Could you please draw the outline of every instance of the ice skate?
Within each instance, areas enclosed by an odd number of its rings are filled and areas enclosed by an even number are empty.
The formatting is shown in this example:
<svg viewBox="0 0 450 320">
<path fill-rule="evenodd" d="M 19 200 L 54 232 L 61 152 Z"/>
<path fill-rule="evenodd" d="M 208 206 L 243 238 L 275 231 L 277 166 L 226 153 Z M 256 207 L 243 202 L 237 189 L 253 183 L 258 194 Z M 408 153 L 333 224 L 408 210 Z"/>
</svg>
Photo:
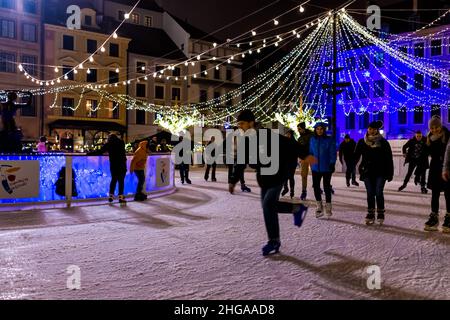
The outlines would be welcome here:
<svg viewBox="0 0 450 320">
<path fill-rule="evenodd" d="M 192 184 L 191 180 L 190 179 L 186 179 L 186 183 L 188 184 Z"/>
<path fill-rule="evenodd" d="M 439 219 L 438 213 L 432 213 L 434 212 L 430 213 L 429 219 L 425 224 L 424 230 L 427 231 L 438 231 Z"/>
<path fill-rule="evenodd" d="M 307 191 L 305 190 L 306 191 L 302 191 L 300 198 L 300 200 L 305 201 L 307 197 Z"/>
<path fill-rule="evenodd" d="M 359 187 L 359 183 L 355 180 L 353 182 L 352 180 L 352 185 Z"/>
<path fill-rule="evenodd" d="M 325 209 L 326 215 L 328 218 L 332 216 L 332 204 L 330 203 L 326 203 L 325 205 Z"/>
<path fill-rule="evenodd" d="M 262 248 L 262 252 L 263 256 L 266 256 L 272 253 L 278 253 L 281 245 L 280 241 L 276 240 L 271 240 Z"/>
<path fill-rule="evenodd" d="M 302 204 L 299 204 L 298 207 L 295 208 L 293 213 L 294 217 L 294 225 L 300 227 L 301 227 L 302 224 L 305 218 L 307 213 L 308 207 Z"/>
<path fill-rule="evenodd" d="M 377 214 L 377 222 L 381 225 L 383 225 L 385 217 L 385 216 L 384 212 L 386 211 L 379 211 Z"/>
<path fill-rule="evenodd" d="M 251 189 L 245 185 L 242 185 L 241 187 L 241 191 L 244 192 L 251 192 Z"/>
<path fill-rule="evenodd" d="M 114 201 L 114 195 L 110 194 L 109 193 L 108 202 L 111 203 Z"/>
<path fill-rule="evenodd" d="M 316 213 L 316 218 L 318 218 L 322 217 L 324 213 L 323 212 L 323 205 L 322 201 L 317 201 L 316 204 L 317 204 Z"/>
<path fill-rule="evenodd" d="M 423 187 L 421 189 L 421 193 L 423 194 L 427 194 L 428 192 L 427 188 Z"/>
<path fill-rule="evenodd" d="M 366 225 L 373 225 L 375 221 L 375 213 L 373 212 L 369 212 L 366 216 L 365 221 Z"/>
<path fill-rule="evenodd" d="M 444 222 L 442 226 L 442 232 L 445 233 L 450 233 L 450 213 L 447 213 L 445 217 Z"/>
<path fill-rule="evenodd" d="M 126 205 L 127 201 L 126 201 L 124 196 L 123 195 L 119 195 L 119 204 L 122 205 Z"/>
<path fill-rule="evenodd" d="M 288 188 L 284 188 L 281 194 L 281 196 L 285 196 L 289 191 L 289 189 Z"/>
</svg>

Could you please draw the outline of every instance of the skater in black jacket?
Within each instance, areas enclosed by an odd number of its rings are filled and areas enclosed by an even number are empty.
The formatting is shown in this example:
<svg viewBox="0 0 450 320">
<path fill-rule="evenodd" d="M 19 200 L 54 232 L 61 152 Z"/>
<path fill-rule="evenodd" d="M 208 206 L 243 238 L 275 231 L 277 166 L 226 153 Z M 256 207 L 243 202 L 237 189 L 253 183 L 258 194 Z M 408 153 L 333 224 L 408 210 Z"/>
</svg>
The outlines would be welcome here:
<svg viewBox="0 0 450 320">
<path fill-rule="evenodd" d="M 366 224 L 369 225 L 373 224 L 375 220 L 375 205 L 376 203 L 377 220 L 381 225 L 384 221 L 385 217 L 384 188 L 386 181 L 392 181 L 394 172 L 393 157 L 391 148 L 388 141 L 381 135 L 379 131 L 384 124 L 380 121 L 371 122 L 364 138 L 358 141 L 355 153 L 355 162 L 357 163 L 362 156 L 361 164 L 359 166 L 360 180 L 364 182 L 367 192 L 368 213 L 366 217 Z"/>
<path fill-rule="evenodd" d="M 424 230 L 429 231 L 437 231 L 439 223 L 439 200 L 441 192 L 444 192 L 446 207 L 446 213 L 442 227 L 442 231 L 446 233 L 450 233 L 450 183 L 444 179 L 443 174 L 445 171 L 444 159 L 448 142 L 450 139 L 450 134 L 448 129 L 442 126 L 441 118 L 437 116 L 434 116 L 429 122 L 429 127 L 430 131 L 427 137 L 427 142 L 428 152 L 431 157 L 429 174 L 428 179 L 428 188 L 432 190 L 431 207 L 431 212 L 428 220 L 425 224 Z"/>
<path fill-rule="evenodd" d="M 350 178 L 352 185 L 359 186 L 358 182 L 356 180 L 356 171 L 355 154 L 356 142 L 351 138 L 349 134 L 345 134 L 344 141 L 340 144 L 339 149 L 339 158 L 341 165 L 345 160 L 346 168 L 346 183 L 347 187 L 350 187 Z"/>
</svg>

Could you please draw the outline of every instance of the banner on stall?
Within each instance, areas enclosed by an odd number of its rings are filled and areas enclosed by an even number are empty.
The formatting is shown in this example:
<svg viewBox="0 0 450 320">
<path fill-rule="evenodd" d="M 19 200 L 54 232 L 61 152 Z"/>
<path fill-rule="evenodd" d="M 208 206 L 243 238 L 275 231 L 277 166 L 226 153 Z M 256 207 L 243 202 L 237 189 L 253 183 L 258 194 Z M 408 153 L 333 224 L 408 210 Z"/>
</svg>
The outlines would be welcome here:
<svg viewBox="0 0 450 320">
<path fill-rule="evenodd" d="M 156 160 L 156 186 L 158 187 L 162 187 L 169 186 L 170 184 L 170 159 L 168 158 L 160 158 Z"/>
<path fill-rule="evenodd" d="M 0 191 L 0 199 L 32 198 L 39 197 L 40 175 L 39 164 L 39 160 L 28 160 L 26 161 L 0 161 L 0 178 L 1 182 Z"/>
</svg>

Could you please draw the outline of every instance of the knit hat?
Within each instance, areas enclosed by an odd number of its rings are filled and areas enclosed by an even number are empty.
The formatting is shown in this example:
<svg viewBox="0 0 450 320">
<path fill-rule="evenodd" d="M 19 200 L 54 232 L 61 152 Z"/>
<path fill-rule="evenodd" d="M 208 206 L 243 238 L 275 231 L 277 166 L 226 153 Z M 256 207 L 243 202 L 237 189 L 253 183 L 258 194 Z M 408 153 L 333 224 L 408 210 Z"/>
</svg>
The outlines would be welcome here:
<svg viewBox="0 0 450 320">
<path fill-rule="evenodd" d="M 241 111 L 237 118 L 238 123 L 240 121 L 253 122 L 251 121 L 255 122 L 255 117 L 254 113 L 250 110 L 248 109 L 244 109 L 246 110 Z"/>
<path fill-rule="evenodd" d="M 325 129 L 327 128 L 327 124 L 323 122 L 317 122 L 314 127 L 315 130 L 317 127 L 323 127 Z"/>
<path fill-rule="evenodd" d="M 306 129 L 306 123 L 304 122 L 300 122 L 298 125 L 298 127 L 302 129 Z"/>
<path fill-rule="evenodd" d="M 350 139 L 350 135 L 348 134 L 347 133 L 344 137 L 344 139 Z"/>
<path fill-rule="evenodd" d="M 380 120 L 376 120 L 378 121 L 374 121 L 370 123 L 368 127 L 371 128 L 377 129 L 381 129 L 383 126 L 383 122 Z"/>
<path fill-rule="evenodd" d="M 441 118 L 437 115 L 435 115 L 430 119 L 429 124 L 429 129 L 431 129 L 431 127 L 442 127 L 442 123 Z"/>
</svg>

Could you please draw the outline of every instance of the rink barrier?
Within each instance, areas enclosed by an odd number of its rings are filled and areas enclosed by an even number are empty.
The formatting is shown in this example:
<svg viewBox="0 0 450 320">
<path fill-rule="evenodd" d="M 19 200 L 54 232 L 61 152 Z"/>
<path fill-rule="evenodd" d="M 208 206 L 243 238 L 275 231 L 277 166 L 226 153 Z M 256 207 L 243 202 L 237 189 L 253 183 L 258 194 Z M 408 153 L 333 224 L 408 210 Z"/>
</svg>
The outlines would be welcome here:
<svg viewBox="0 0 450 320">
<path fill-rule="evenodd" d="M 92 202 L 99 200 L 106 200 L 109 194 L 109 185 L 111 177 L 108 156 L 90 156 L 78 153 L 47 153 L 43 154 L 0 154 L 0 205 L 1 209 L 35 206 L 53 204 L 64 204 L 68 208 L 74 203 Z M 146 178 L 144 186 L 144 192 L 150 196 L 164 195 L 175 191 L 174 157 L 169 153 L 149 154 L 146 170 Z M 134 197 L 137 184 L 137 176 L 127 171 L 125 179 L 125 188 L 124 193 L 126 197 Z M 132 155 L 127 155 L 127 170 L 130 166 Z"/>
</svg>

